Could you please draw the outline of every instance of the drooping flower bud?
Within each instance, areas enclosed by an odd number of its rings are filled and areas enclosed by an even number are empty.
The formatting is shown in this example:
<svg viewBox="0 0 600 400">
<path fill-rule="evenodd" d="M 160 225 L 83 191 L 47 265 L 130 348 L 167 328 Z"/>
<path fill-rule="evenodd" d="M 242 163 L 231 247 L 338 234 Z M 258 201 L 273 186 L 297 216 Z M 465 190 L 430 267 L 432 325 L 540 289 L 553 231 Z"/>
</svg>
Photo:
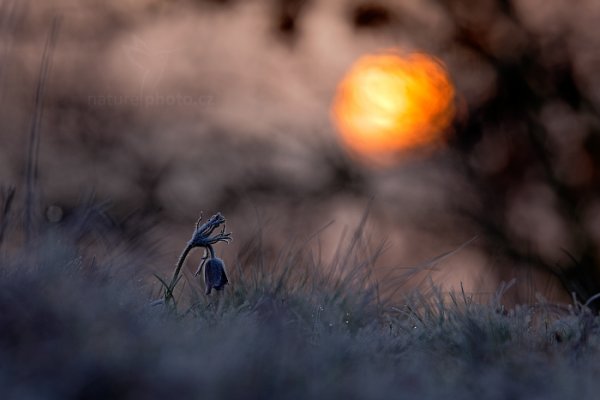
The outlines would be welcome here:
<svg viewBox="0 0 600 400">
<path fill-rule="evenodd" d="M 206 295 L 210 294 L 213 288 L 218 291 L 222 290 L 228 282 L 228 280 L 225 272 L 224 263 L 221 259 L 215 257 L 209 259 L 204 266 L 204 276 L 206 288 Z"/>
</svg>

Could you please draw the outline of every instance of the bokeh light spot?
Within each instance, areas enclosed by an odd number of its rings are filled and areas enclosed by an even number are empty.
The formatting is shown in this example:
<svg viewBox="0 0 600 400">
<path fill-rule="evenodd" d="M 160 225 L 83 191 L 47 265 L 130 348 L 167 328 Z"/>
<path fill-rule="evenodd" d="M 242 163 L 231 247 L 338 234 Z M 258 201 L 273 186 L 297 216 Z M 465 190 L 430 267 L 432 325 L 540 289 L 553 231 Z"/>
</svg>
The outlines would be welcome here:
<svg viewBox="0 0 600 400">
<path fill-rule="evenodd" d="M 332 117 L 344 143 L 352 151 L 374 161 L 383 161 L 398 153 L 424 147 L 440 142 L 453 119 L 455 112 L 454 99 L 455 91 L 444 65 L 434 57 L 421 53 L 413 53 L 404 57 L 394 51 L 387 51 L 376 54 L 365 55 L 356 61 L 339 85 L 332 107 Z"/>
</svg>

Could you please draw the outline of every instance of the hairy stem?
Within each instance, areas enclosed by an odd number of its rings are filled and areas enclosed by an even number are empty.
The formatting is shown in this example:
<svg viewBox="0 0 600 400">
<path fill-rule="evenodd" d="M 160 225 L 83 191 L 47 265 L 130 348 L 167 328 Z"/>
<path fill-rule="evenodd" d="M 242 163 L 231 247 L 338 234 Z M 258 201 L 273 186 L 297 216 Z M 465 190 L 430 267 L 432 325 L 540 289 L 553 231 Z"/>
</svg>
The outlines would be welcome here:
<svg viewBox="0 0 600 400">
<path fill-rule="evenodd" d="M 165 302 L 169 300 L 173 297 L 172 293 L 178 281 L 179 275 L 181 271 L 182 267 L 187 256 L 193 247 L 189 242 L 182 252 L 178 260 L 170 283 L 165 292 Z"/>
</svg>

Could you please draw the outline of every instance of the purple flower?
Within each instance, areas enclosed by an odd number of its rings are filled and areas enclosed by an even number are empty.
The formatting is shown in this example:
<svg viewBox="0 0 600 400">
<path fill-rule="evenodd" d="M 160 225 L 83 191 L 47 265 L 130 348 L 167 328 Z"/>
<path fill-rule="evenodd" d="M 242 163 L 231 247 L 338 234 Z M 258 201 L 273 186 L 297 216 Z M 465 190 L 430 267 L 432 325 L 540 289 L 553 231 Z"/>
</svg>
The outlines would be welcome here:
<svg viewBox="0 0 600 400">
<path fill-rule="evenodd" d="M 195 275 L 198 275 L 205 265 L 205 272 L 206 294 L 210 294 L 211 289 L 222 290 L 228 282 L 224 267 L 223 261 L 215 257 L 213 245 L 221 242 L 228 243 L 232 240 L 230 232 L 226 232 L 226 220 L 219 212 L 210 218 L 203 224 L 201 224 L 202 215 L 197 222 L 192 237 L 187 244 L 180 256 L 175 267 L 170 283 L 168 284 L 159 278 L 165 287 L 164 298 L 163 302 L 166 304 L 173 299 L 173 292 L 180 278 L 180 273 L 186 258 L 192 249 L 199 247 L 204 248 L 205 254 L 202 260 Z M 215 232 L 222 225 L 221 231 Z"/>
<path fill-rule="evenodd" d="M 211 258 L 205 263 L 204 268 L 204 276 L 206 288 L 206 295 L 210 294 L 213 288 L 218 291 L 222 290 L 228 282 L 224 267 L 224 263 L 221 259 L 214 257 L 216 258 Z"/>
</svg>

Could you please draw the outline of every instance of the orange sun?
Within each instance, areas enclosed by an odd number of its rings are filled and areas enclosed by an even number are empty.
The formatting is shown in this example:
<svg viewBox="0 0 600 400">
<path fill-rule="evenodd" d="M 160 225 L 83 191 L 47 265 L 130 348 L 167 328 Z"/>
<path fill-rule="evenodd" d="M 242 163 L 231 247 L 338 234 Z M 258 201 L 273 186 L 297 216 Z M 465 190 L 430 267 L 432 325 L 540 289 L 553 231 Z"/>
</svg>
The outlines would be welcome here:
<svg viewBox="0 0 600 400">
<path fill-rule="evenodd" d="M 419 52 L 403 57 L 396 52 L 383 52 L 378 54 L 363 56 L 355 63 L 339 85 L 332 109 L 332 116 L 344 142 L 351 150 L 374 161 L 381 161 L 402 151 L 415 150 L 440 141 L 454 116 L 454 88 L 444 67 L 437 59 Z"/>
</svg>

